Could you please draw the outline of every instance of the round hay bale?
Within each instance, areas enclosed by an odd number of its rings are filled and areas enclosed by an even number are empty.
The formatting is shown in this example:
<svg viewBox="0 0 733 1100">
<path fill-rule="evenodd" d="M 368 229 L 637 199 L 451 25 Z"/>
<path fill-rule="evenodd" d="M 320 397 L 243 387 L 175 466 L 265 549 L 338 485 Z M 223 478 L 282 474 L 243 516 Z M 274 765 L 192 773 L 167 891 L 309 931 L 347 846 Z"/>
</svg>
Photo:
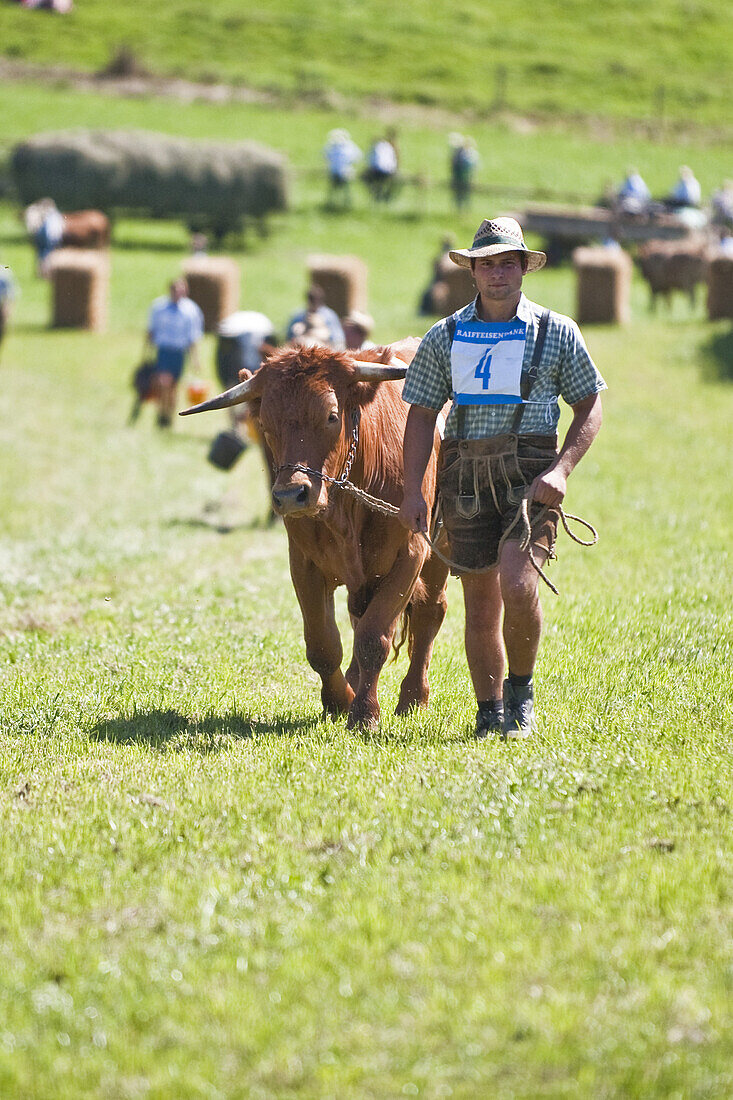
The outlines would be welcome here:
<svg viewBox="0 0 733 1100">
<path fill-rule="evenodd" d="M 715 320 L 725 318 L 733 318 L 733 255 L 713 252 L 709 260 L 707 278 L 707 315 L 709 320 Z"/>
<path fill-rule="evenodd" d="M 49 263 L 49 273 L 52 291 L 52 327 L 68 327 L 102 331 L 106 328 L 109 284 L 109 261 L 106 253 L 98 251 L 64 248 L 53 251 Z"/>
<path fill-rule="evenodd" d="M 184 262 L 183 271 L 189 286 L 189 296 L 202 310 L 204 317 L 204 331 L 209 332 L 215 331 L 222 320 L 238 309 L 240 290 L 240 270 L 238 265 L 232 258 L 217 256 L 200 256 L 190 258 Z"/>
<path fill-rule="evenodd" d="M 630 318 L 630 293 L 633 265 L 630 257 L 622 248 L 598 246 L 576 248 L 573 253 L 573 262 L 577 275 L 577 295 L 576 320 L 581 323 L 625 324 Z"/>
<path fill-rule="evenodd" d="M 360 257 L 352 255 L 310 255 L 307 264 L 311 282 L 320 286 L 324 292 L 326 305 L 333 309 L 341 318 L 356 310 L 363 312 L 367 310 L 367 281 L 368 269 L 366 264 Z"/>
</svg>

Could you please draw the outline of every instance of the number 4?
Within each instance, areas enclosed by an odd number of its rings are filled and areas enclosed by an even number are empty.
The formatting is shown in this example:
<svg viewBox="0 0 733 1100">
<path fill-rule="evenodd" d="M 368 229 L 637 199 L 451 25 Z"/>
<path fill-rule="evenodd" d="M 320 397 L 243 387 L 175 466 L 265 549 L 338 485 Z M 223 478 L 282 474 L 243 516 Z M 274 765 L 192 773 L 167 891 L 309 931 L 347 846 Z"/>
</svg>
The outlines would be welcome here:
<svg viewBox="0 0 733 1100">
<path fill-rule="evenodd" d="M 484 354 L 478 364 L 475 371 L 475 379 L 482 379 L 482 387 L 484 390 L 488 389 L 489 382 L 491 375 L 491 360 L 494 347 L 490 347 Z"/>
</svg>

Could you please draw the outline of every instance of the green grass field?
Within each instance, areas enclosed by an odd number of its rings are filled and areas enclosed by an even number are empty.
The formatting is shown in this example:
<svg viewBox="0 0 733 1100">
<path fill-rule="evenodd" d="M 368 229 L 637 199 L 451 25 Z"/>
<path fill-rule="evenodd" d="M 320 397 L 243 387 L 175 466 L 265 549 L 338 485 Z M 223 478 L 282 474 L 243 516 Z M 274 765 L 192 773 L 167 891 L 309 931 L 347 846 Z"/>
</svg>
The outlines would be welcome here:
<svg viewBox="0 0 733 1100">
<path fill-rule="evenodd" d="M 393 99 L 489 114 L 499 109 L 536 113 L 548 118 L 565 115 L 641 120 L 659 119 L 728 129 L 733 51 L 729 29 L 732 10 L 730 1 L 608 0 L 601 8 L 580 0 L 542 0 L 525 9 L 505 0 L 488 5 L 474 0 L 438 0 L 428 6 L 416 0 L 393 6 L 379 0 L 308 3 L 303 0 L 271 0 L 265 5 L 243 5 L 236 0 L 218 0 L 204 5 L 185 0 L 170 0 L 151 17 L 145 0 L 112 5 L 106 0 L 79 0 L 71 14 L 55 18 L 47 13 L 25 11 L 6 3 L 0 9 L 0 55 L 10 58 L 98 71 L 123 44 L 132 50 L 140 62 L 156 73 L 239 83 L 293 97 L 326 100 L 342 97 Z"/>
<path fill-rule="evenodd" d="M 21 289 L 0 364 L 0 1096 L 19 1100 L 428 1097 L 724 1098 L 733 1094 L 731 821 L 733 740 L 730 425 L 733 418 L 733 340 L 730 322 L 707 323 L 701 299 L 650 315 L 643 286 L 634 281 L 630 325 L 586 329 L 590 349 L 609 384 L 603 433 L 572 479 L 567 507 L 598 525 L 601 543 L 586 552 L 561 536 L 538 673 L 539 731 L 533 742 L 509 748 L 472 741 L 474 706 L 463 654 L 460 586 L 450 581 L 448 618 L 436 644 L 429 711 L 401 720 L 392 715 L 405 658 L 384 670 L 381 730 L 364 737 L 321 719 L 318 681 L 307 667 L 282 528 L 266 526 L 265 474 L 253 449 L 228 476 L 206 463 L 207 443 L 226 422 L 223 414 L 180 421 L 168 436 L 156 431 L 149 408 L 131 428 L 129 376 L 139 357 L 147 308 L 186 256 L 187 234 L 180 224 L 121 219 L 115 225 L 109 324 L 106 334 L 49 331 L 49 287 L 38 280 L 13 207 L 0 204 L 0 261 L 11 265 Z M 426 330 L 415 308 L 440 239 L 449 230 L 469 241 L 480 216 L 508 205 L 518 184 L 594 195 L 634 158 L 657 189 L 690 153 L 706 192 L 729 173 L 730 145 L 692 137 L 687 146 L 636 137 L 608 141 L 549 127 L 520 135 L 497 123 L 476 130 L 496 188 L 458 218 L 438 185 L 448 129 L 402 119 L 403 151 L 413 171 L 433 174 L 435 187 L 402 192 L 393 209 L 374 211 L 361 194 L 350 218 L 327 214 L 316 170 L 325 131 L 343 119 L 362 142 L 377 123 L 373 115 L 136 100 L 0 83 L 0 142 L 5 148 L 34 130 L 79 125 L 136 126 L 201 137 L 254 137 L 289 152 L 297 171 L 291 213 L 272 219 L 267 237 L 227 242 L 242 268 L 243 306 L 266 310 L 279 329 L 302 300 L 308 252 L 359 252 L 369 264 L 369 302 L 382 342 Z M 574 311 L 574 273 L 561 267 L 529 277 L 527 293 L 564 313 Z M 181 9 L 174 3 L 146 25 L 148 35 Z M 206 337 L 202 357 L 213 380 L 213 339 Z M 675 7 L 678 19 L 725 10 Z M 76 27 L 100 8 L 77 2 Z M 348 642 L 345 600 L 338 612 Z"/>
</svg>

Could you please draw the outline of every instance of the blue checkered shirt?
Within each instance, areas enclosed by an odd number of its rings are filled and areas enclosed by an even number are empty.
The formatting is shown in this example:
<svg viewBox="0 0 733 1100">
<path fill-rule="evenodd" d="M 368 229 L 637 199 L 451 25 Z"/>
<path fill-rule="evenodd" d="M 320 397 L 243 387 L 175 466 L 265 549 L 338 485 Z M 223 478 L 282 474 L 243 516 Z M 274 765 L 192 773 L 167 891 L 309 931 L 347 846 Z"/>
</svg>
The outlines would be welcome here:
<svg viewBox="0 0 733 1100">
<path fill-rule="evenodd" d="M 525 406 L 521 427 L 521 434 L 555 434 L 560 416 L 558 396 L 570 405 L 607 388 L 588 351 L 577 324 L 569 318 L 551 311 L 537 377 Z M 438 410 L 454 397 L 451 370 L 451 344 L 446 317 L 433 326 L 424 337 L 407 372 L 402 395 L 405 402 Z M 511 431 L 516 406 L 509 404 L 463 406 L 465 416 L 463 434 L 465 438 L 485 438 Z M 527 370 L 531 364 L 542 307 L 530 301 L 522 293 L 516 314 L 516 318 L 527 323 L 527 335 L 522 368 Z M 453 315 L 458 323 L 479 320 L 475 300 Z M 446 421 L 445 434 L 449 439 L 458 435 L 457 408 L 454 402 Z"/>
</svg>

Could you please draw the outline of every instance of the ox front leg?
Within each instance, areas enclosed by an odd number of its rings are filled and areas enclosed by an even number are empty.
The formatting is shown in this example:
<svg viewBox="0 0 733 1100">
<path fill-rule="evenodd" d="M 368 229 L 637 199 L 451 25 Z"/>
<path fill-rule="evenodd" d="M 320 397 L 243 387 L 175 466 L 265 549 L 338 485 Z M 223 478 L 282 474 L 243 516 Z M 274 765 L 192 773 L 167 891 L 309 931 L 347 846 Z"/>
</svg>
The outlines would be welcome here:
<svg viewBox="0 0 733 1100">
<path fill-rule="evenodd" d="M 426 562 L 414 590 L 409 613 L 410 665 L 402 682 L 396 714 L 404 714 L 416 707 L 427 707 L 429 694 L 428 672 L 435 639 L 444 620 L 447 608 L 446 586 L 449 568 L 435 555 L 431 555 Z M 441 547 L 444 553 L 448 550 Z"/>
<path fill-rule="evenodd" d="M 397 562 L 380 583 L 359 621 L 355 631 L 354 646 L 354 657 L 359 667 L 359 679 L 355 697 L 349 710 L 348 727 L 374 728 L 378 724 L 380 709 L 377 694 L 379 676 L 388 657 L 397 623 L 410 598 L 421 562 L 420 558 L 406 552 L 397 558 Z"/>
<path fill-rule="evenodd" d="M 354 697 L 354 692 L 345 679 L 341 670 L 343 651 L 335 616 L 334 593 L 317 567 L 302 555 L 291 548 L 290 563 L 292 579 L 302 614 L 307 661 L 322 680 L 321 698 L 325 713 L 331 716 L 347 713 Z"/>
</svg>

